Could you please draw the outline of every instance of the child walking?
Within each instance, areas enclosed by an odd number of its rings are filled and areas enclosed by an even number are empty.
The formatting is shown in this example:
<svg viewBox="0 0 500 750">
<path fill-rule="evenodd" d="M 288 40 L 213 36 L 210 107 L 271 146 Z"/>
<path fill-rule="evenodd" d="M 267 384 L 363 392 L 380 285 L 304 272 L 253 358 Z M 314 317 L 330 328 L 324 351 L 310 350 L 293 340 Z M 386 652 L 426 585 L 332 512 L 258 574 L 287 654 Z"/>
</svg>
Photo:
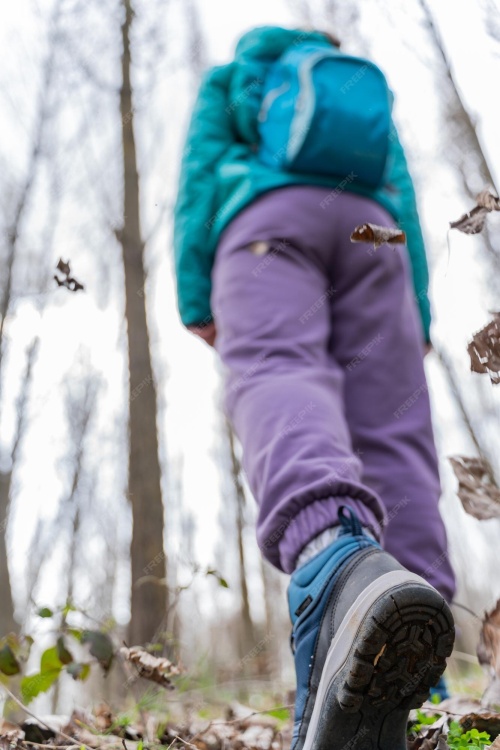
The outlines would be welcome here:
<svg viewBox="0 0 500 750">
<path fill-rule="evenodd" d="M 440 679 L 455 639 L 449 604 L 454 594 L 454 578 L 448 557 L 446 535 L 438 507 L 440 484 L 423 359 L 429 336 L 428 272 L 412 182 L 390 112 L 392 94 L 386 92 L 380 72 L 369 62 L 341 54 L 337 40 L 323 32 L 264 27 L 252 30 L 240 39 L 233 62 L 210 70 L 202 83 L 189 128 L 176 205 L 174 241 L 179 308 L 183 324 L 215 347 L 225 367 L 224 406 L 242 446 L 244 470 L 259 507 L 257 538 L 263 556 L 291 577 L 288 593 L 297 680 L 293 750 L 340 750 L 346 747 L 405 750 L 408 710 L 421 704 Z M 351 244 L 353 228 L 364 223 L 404 229 L 408 244 L 379 247 Z"/>
</svg>

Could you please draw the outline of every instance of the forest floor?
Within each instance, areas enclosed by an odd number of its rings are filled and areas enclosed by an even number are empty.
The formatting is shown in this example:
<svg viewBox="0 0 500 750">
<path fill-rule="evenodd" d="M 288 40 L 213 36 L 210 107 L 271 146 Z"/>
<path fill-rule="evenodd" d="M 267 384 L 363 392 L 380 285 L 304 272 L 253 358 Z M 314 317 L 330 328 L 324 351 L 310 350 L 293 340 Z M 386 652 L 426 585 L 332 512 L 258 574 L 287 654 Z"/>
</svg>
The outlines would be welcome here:
<svg viewBox="0 0 500 750">
<path fill-rule="evenodd" d="M 165 711 L 165 694 L 155 689 L 129 711 L 115 715 L 107 704 L 99 704 L 92 711 L 74 710 L 71 716 L 36 716 L 27 710 L 28 718 L 18 724 L 0 720 L 0 750 L 98 750 L 143 750 L 162 747 L 172 750 L 283 750 L 290 747 L 292 731 L 292 704 L 272 705 L 277 696 L 260 696 L 252 703 L 269 705 L 265 710 L 256 710 L 235 700 L 229 701 L 226 708 L 205 702 L 202 709 L 198 700 L 180 700 L 174 710 Z M 469 748 L 500 750 L 500 713 L 482 708 L 479 700 L 461 694 L 440 703 L 427 702 L 419 710 L 411 712 L 408 727 L 407 744 L 408 750 L 461 750 Z M 159 700 L 163 705 L 163 711 L 158 712 Z M 281 697 L 290 700 L 294 696 L 289 694 Z M 357 748 L 354 742 L 347 750 Z"/>
</svg>

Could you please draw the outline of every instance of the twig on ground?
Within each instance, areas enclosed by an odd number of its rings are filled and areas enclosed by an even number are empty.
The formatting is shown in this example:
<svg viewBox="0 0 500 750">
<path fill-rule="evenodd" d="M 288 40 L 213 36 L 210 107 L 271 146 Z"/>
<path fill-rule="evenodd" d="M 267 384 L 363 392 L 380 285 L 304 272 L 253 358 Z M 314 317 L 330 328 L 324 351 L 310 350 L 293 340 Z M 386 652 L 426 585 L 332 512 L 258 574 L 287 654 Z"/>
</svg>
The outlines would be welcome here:
<svg viewBox="0 0 500 750">
<path fill-rule="evenodd" d="M 58 729 L 55 729 L 37 716 L 26 707 L 5 685 L 1 685 L 1 687 L 18 706 L 26 713 L 55 734 L 55 735 L 59 735 L 70 741 L 72 745 L 78 744 L 79 746 L 84 747 L 88 750 L 96 750 L 81 742 L 75 741 L 75 738 L 68 735 Z M 45 744 L 44 747 L 48 747 Z"/>
<path fill-rule="evenodd" d="M 266 714 L 272 711 L 283 710 L 293 708 L 293 704 L 288 705 L 279 706 L 264 710 L 252 712 L 246 716 L 240 717 L 234 719 L 222 721 L 215 721 L 211 722 L 211 725 L 218 724 L 231 724 L 235 723 L 244 722 L 255 715 Z"/>
<path fill-rule="evenodd" d="M 187 741 L 180 737 L 181 736 L 176 735 L 173 741 L 178 740 L 187 746 L 193 748 L 193 750 L 199 750 L 199 748 L 195 745 L 190 742 Z M 171 748 L 171 745 L 167 746 Z"/>
<path fill-rule="evenodd" d="M 289 705 L 279 706 L 264 710 L 259 711 L 255 711 L 243 717 L 239 717 L 231 720 L 219 721 L 211 720 L 206 727 L 195 734 L 191 739 L 193 740 L 206 733 L 212 726 L 221 725 L 227 725 L 239 723 L 246 721 L 250 718 L 256 715 L 269 713 L 271 711 L 281 710 L 293 708 L 293 703 Z M 166 749 L 169 750 L 170 746 Z"/>
</svg>

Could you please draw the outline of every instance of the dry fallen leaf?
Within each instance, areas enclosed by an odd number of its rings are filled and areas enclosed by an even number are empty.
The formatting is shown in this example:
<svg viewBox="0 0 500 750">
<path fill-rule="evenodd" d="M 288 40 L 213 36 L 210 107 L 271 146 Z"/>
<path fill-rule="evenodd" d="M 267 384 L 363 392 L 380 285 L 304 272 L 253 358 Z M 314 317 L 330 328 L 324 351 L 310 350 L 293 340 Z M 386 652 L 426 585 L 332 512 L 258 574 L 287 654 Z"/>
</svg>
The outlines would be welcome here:
<svg viewBox="0 0 500 750">
<path fill-rule="evenodd" d="M 200 728 L 194 723 L 184 727 L 167 726 L 161 740 L 163 744 L 174 745 L 178 748 L 194 747 L 200 750 L 226 750 L 230 748 L 234 750 L 273 750 L 277 734 L 277 728 L 266 724 L 265 720 L 270 717 L 259 715 L 264 721 L 260 724 L 256 722 L 247 725 L 245 720 L 234 719 L 226 721 L 215 720 Z M 254 711 L 251 718 L 257 718 Z M 177 744 L 180 740 L 181 744 Z"/>
<path fill-rule="evenodd" d="M 435 730 L 429 730 L 425 729 L 414 739 L 408 741 L 408 750 L 434 750 L 437 746 L 439 734 L 439 731 Z"/>
<path fill-rule="evenodd" d="M 350 236 L 351 242 L 373 242 L 375 249 L 386 243 L 391 244 L 406 244 L 406 235 L 402 230 L 391 227 L 383 227 L 369 223 L 356 226 Z"/>
<path fill-rule="evenodd" d="M 492 321 L 475 334 L 468 346 L 468 351 L 471 362 L 471 371 L 482 374 L 486 373 L 490 375 L 490 379 L 493 384 L 500 384 L 500 312 L 494 312 Z"/>
<path fill-rule="evenodd" d="M 14 731 L 3 734 L 0 734 L 0 750 L 15 750 L 23 748 L 22 741 Z"/>
<path fill-rule="evenodd" d="M 107 731 L 116 721 L 108 705 L 104 703 L 97 706 L 94 710 L 94 724 L 97 730 L 102 733 Z"/>
<path fill-rule="evenodd" d="M 180 668 L 166 658 L 153 656 L 147 651 L 141 647 L 136 646 L 131 648 L 123 647 L 120 649 L 120 653 L 126 661 L 131 662 L 137 669 L 140 677 L 157 683 L 169 689 L 174 689 L 170 678 L 181 673 Z"/>
<path fill-rule="evenodd" d="M 82 746 L 93 748 L 97 750 L 124 750 L 123 740 L 114 734 L 108 735 L 95 733 L 83 727 L 78 727 L 73 730 L 71 734 L 76 740 L 75 750 L 81 750 Z M 127 750 L 138 750 L 139 746 L 139 741 L 126 739 L 126 746 Z M 144 744 L 140 741 L 141 746 Z M 61 744 L 61 750 L 63 749 Z"/>
<path fill-rule="evenodd" d="M 484 615 L 477 651 L 478 659 L 480 663 L 485 669 L 490 679 L 490 683 L 482 697 L 481 701 L 483 706 L 496 707 L 500 706 L 500 598 L 493 609 Z M 494 736 L 500 733 L 500 714 L 490 715 L 495 718 L 497 730 Z M 469 716 L 475 716 L 474 713 Z"/>
<path fill-rule="evenodd" d="M 472 729 L 476 729 L 480 732 L 487 732 L 490 736 L 492 740 L 500 735 L 500 714 L 488 712 L 482 712 L 484 713 L 470 714 L 461 717 L 459 722 L 464 731 L 468 731 Z"/>
<path fill-rule="evenodd" d="M 491 476 L 488 468 L 482 460 L 477 458 L 469 458 L 461 456 L 448 457 L 459 483 L 458 496 L 466 512 L 480 520 L 485 520 L 493 518 L 500 518 L 500 490 Z"/>
<path fill-rule="evenodd" d="M 19 726 L 8 721 L 1 717 L 0 718 L 0 750 L 13 750 L 18 747 L 22 747 L 22 741 L 25 737 L 25 733 Z"/>
<path fill-rule="evenodd" d="M 15 733 L 19 739 L 24 739 L 24 733 L 20 726 L 8 721 L 4 718 L 0 716 L 0 735 L 4 736 L 8 733 Z"/>
<path fill-rule="evenodd" d="M 431 738 L 426 738 L 420 746 L 420 750 L 434 750 L 437 746 L 438 738 L 438 734 L 436 731 Z"/>
<path fill-rule="evenodd" d="M 471 211 L 463 215 L 456 221 L 450 223 L 450 228 L 458 230 L 466 234 L 476 234 L 481 232 L 485 224 L 487 214 L 494 210 L 499 212 L 500 208 L 500 199 L 491 193 L 488 189 L 484 189 L 476 198 L 477 204 Z"/>
<path fill-rule="evenodd" d="M 279 720 L 268 714 L 257 712 L 250 708 L 236 701 L 232 701 L 228 706 L 226 712 L 227 719 L 237 724 L 242 728 L 246 728 L 253 725 L 277 729 L 279 725 Z"/>
</svg>

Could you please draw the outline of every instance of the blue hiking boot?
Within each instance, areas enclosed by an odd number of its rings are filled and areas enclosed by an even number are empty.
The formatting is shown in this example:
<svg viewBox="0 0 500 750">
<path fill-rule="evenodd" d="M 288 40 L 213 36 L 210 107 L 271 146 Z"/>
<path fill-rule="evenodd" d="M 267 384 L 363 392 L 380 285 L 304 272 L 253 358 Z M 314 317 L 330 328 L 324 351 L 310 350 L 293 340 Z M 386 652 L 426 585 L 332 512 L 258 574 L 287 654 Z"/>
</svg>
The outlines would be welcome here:
<svg viewBox="0 0 500 750">
<path fill-rule="evenodd" d="M 365 534 L 355 513 L 344 505 L 339 512 L 342 533 L 331 545 L 294 572 L 288 591 L 289 606 L 293 625 L 292 638 L 297 678 L 297 690 L 292 750 L 406 750 L 406 729 L 409 710 L 420 705 L 428 698 L 430 687 L 438 683 L 453 647 L 454 631 L 452 614 L 442 596 L 423 579 L 405 569 L 376 542 Z"/>
</svg>

